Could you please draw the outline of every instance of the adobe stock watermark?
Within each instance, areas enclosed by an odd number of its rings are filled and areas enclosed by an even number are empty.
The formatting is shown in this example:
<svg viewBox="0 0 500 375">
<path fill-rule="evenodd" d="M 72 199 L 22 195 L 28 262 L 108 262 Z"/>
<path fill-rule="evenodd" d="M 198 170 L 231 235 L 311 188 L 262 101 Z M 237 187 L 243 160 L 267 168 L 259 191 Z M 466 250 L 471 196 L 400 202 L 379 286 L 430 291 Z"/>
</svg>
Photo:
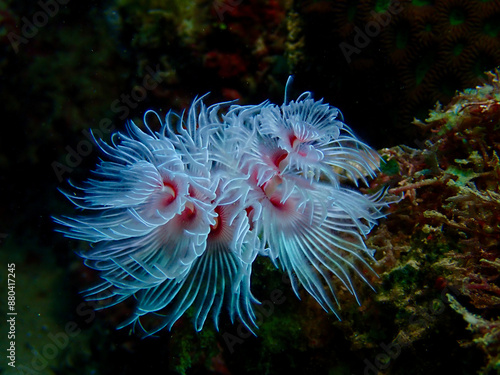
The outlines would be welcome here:
<svg viewBox="0 0 500 375">
<path fill-rule="evenodd" d="M 74 147 L 67 145 L 65 149 L 67 153 L 64 159 L 64 163 L 57 161 L 51 163 L 52 168 L 59 182 L 63 182 L 65 174 L 70 173 L 82 163 L 83 159 L 92 153 L 95 145 L 94 137 L 101 139 L 106 135 L 110 134 L 115 128 L 112 120 L 108 118 L 102 118 L 99 122 L 98 127 L 91 130 L 86 129 L 81 132 L 83 139 Z M 121 94 L 119 98 L 113 101 L 110 106 L 110 110 L 117 115 L 120 120 L 124 120 L 128 118 L 131 109 L 135 109 L 142 101 L 146 99 L 148 92 L 156 88 L 163 80 L 159 75 L 160 69 L 160 64 L 157 64 L 154 70 L 149 66 L 144 69 L 149 73 L 144 76 L 141 86 L 136 86 L 131 89 L 130 93 Z"/>
<path fill-rule="evenodd" d="M 45 373 L 45 369 L 49 366 L 51 360 L 55 359 L 59 354 L 69 346 L 72 340 L 82 332 L 82 328 L 74 321 L 68 321 L 65 325 L 63 330 L 55 333 L 49 332 L 47 335 L 47 343 L 39 350 L 33 350 L 33 356 L 30 362 L 16 366 L 17 371 L 21 375 L 40 375 Z M 87 301 L 79 304 L 76 309 L 76 314 L 81 318 L 85 324 L 89 324 L 94 320 L 96 315 L 95 310 L 97 303 L 93 301 Z"/>
<path fill-rule="evenodd" d="M 372 360 L 365 358 L 363 363 L 365 364 L 363 375 L 377 375 L 381 371 L 385 370 L 390 366 L 391 362 L 398 358 L 404 348 L 410 344 L 410 342 L 406 341 L 404 335 L 398 335 L 397 338 L 388 344 L 382 343 L 378 344 L 381 350 Z M 409 322 L 412 325 L 416 325 L 422 329 L 427 328 L 430 323 L 436 320 L 437 316 L 443 313 L 446 306 L 449 302 L 447 298 L 447 294 L 459 295 L 458 290 L 450 286 L 446 286 L 443 290 L 439 299 L 432 300 L 426 308 L 427 314 L 421 315 L 414 314 L 410 317 Z"/>
<path fill-rule="evenodd" d="M 398 0 L 391 3 L 386 12 L 379 12 L 371 11 L 372 20 L 371 20 L 365 24 L 364 31 L 357 26 L 354 27 L 354 34 L 353 44 L 351 44 L 344 42 L 339 43 L 339 46 L 348 64 L 352 61 L 351 56 L 354 54 L 358 54 L 369 45 L 372 39 L 378 36 L 383 28 L 389 25 L 393 16 L 403 11 L 403 8 Z"/>
<path fill-rule="evenodd" d="M 213 3 L 213 7 L 218 17 L 221 22 L 224 21 L 224 13 L 228 12 L 233 10 L 243 2 L 243 0 L 215 0 Z"/>
<path fill-rule="evenodd" d="M 21 35 L 17 34 L 13 31 L 7 34 L 7 37 L 12 47 L 16 54 L 19 52 L 19 48 L 21 44 L 26 44 L 38 34 L 39 30 L 47 25 L 50 19 L 56 16 L 60 10 L 60 5 L 67 5 L 70 0 L 47 0 L 45 1 L 41 0 L 36 3 L 40 9 L 40 10 L 36 12 L 29 18 L 25 16 L 21 18 L 22 24 L 20 31 Z"/>
</svg>

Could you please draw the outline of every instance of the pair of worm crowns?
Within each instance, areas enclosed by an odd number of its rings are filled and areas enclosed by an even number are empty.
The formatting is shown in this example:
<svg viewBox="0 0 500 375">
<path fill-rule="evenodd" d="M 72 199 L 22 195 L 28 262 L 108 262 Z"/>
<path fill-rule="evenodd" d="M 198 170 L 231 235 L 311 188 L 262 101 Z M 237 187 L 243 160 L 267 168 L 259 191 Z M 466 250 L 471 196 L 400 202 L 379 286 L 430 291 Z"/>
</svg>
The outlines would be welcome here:
<svg viewBox="0 0 500 375">
<path fill-rule="evenodd" d="M 146 112 L 142 129 L 129 120 L 125 131 L 115 133 L 109 143 L 96 139 L 103 156 L 88 182 L 63 194 L 85 212 L 80 216 L 55 218 L 66 237 L 90 242 L 91 248 L 81 254 L 86 265 L 100 272 L 101 283 L 85 291 L 86 299 L 99 301 L 98 306 L 107 307 L 131 298 L 135 299 L 135 312 L 120 327 L 131 325 L 141 328 L 147 336 L 165 328 L 169 329 L 189 308 L 196 330 L 201 330 L 210 313 L 217 329 L 222 308 L 227 309 L 232 322 L 238 318 L 252 333 L 257 327 L 254 308 L 259 302 L 251 292 L 252 265 L 258 256 L 267 257 L 290 277 L 292 288 L 298 297 L 300 284 L 325 310 L 337 314 L 338 303 L 334 284 L 347 290 L 357 299 L 351 275 L 355 275 L 368 283 L 358 265 L 373 272 L 369 264 L 374 252 L 365 246 L 363 238 L 383 215 L 381 211 L 387 204 L 384 190 L 372 195 L 363 194 L 355 188 L 375 175 L 379 161 L 377 153 L 355 137 L 350 128 L 343 123 L 339 109 L 314 99 L 309 91 L 295 99 L 278 106 L 267 101 L 257 105 L 216 104 L 208 107 L 203 103 L 203 97 L 195 99 L 187 113 L 180 116 L 170 112 L 163 119 L 154 111 Z M 156 324 L 142 324 L 147 317 Z M 156 131 L 147 122 L 158 124 Z"/>
</svg>

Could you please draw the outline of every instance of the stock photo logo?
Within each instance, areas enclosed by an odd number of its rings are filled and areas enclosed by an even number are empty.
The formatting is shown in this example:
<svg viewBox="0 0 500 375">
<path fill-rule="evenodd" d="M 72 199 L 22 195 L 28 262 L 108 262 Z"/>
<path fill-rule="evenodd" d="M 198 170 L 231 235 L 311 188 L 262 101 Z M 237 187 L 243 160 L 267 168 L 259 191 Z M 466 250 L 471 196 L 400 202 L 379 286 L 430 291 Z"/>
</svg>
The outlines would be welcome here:
<svg viewBox="0 0 500 375">
<path fill-rule="evenodd" d="M 96 138 L 102 157 L 91 178 L 83 184 L 71 184 L 71 190 L 62 193 L 83 212 L 80 216 L 54 218 L 64 236 L 91 243 L 90 250 L 80 253 L 87 266 L 100 272 L 101 282 L 84 292 L 88 300 L 97 301 L 100 308 L 112 306 L 128 299 L 135 299 L 135 312 L 119 328 L 130 325 L 142 335 L 152 335 L 165 328 L 169 329 L 189 308 L 192 313 L 195 329 L 200 332 L 210 314 L 217 329 L 221 311 L 226 309 L 232 322 L 238 320 L 253 333 L 258 328 L 254 307 L 260 303 L 251 290 L 252 265 L 257 257 L 267 257 L 290 278 L 292 287 L 297 297 L 301 286 L 327 311 L 339 317 L 336 284 L 340 284 L 358 300 L 351 275 L 369 284 L 365 272 L 376 274 L 369 264 L 374 260 L 374 251 L 365 246 L 363 239 L 375 225 L 389 203 L 384 189 L 370 195 L 361 193 L 358 188 L 376 175 L 380 159 L 375 151 L 357 138 L 345 123 L 338 108 L 314 99 L 310 92 L 304 92 L 295 100 L 285 99 L 281 106 L 266 101 L 258 105 L 238 105 L 233 102 L 205 106 L 203 97 L 195 99 L 185 116 L 170 112 L 163 118 L 152 110 L 145 112 L 143 129 L 129 121 L 124 132 L 114 132 L 110 144 Z"/>
</svg>

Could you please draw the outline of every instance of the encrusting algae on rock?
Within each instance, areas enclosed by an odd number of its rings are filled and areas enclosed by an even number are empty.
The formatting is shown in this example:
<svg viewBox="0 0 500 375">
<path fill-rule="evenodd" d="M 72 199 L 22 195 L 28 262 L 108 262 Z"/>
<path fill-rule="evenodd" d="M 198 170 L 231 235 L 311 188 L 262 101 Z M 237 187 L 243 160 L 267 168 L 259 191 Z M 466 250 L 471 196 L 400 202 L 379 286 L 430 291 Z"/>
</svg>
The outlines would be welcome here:
<svg viewBox="0 0 500 375">
<path fill-rule="evenodd" d="M 461 353 L 462 348 L 478 347 L 485 353 L 481 375 L 499 369 L 498 320 L 500 301 L 499 273 L 500 209 L 500 93 L 499 70 L 487 74 L 484 85 L 458 93 L 445 108 L 438 104 L 424 123 L 415 119 L 415 123 L 423 132 L 422 148 L 416 149 L 403 146 L 382 150 L 383 158 L 388 161 L 382 169 L 385 173 L 378 177 L 380 184 L 390 183 L 393 187 L 388 191 L 394 194 L 404 193 L 404 198 L 381 226 L 366 242 L 385 256 L 380 259 L 382 287 L 375 300 L 392 306 L 396 315 L 397 333 L 391 342 L 403 347 L 431 341 L 449 343 L 449 352 Z M 461 330 L 461 325 L 453 322 L 454 318 L 446 307 L 450 299 L 454 301 L 450 306 L 466 318 L 474 337 L 465 338 L 468 334 Z M 468 355 L 461 357 L 460 364 L 474 361 L 469 350 Z M 470 322 L 468 311 L 475 311 L 477 325 Z M 447 332 L 447 339 L 433 336 L 440 332 Z"/>
</svg>

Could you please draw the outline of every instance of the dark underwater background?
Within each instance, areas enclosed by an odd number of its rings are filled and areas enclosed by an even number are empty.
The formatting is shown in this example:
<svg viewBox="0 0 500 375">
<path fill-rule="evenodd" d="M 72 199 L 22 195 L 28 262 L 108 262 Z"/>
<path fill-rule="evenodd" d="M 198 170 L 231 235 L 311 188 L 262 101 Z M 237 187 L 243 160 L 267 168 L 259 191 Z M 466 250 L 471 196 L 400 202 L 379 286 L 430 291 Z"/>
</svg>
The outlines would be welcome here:
<svg viewBox="0 0 500 375">
<path fill-rule="evenodd" d="M 288 0 L 229 0 L 111 1 L 43 0 L 39 2 L 5 0 L 0 3 L 0 106 L 1 110 L 0 187 L 0 312 L 1 374 L 332 374 L 500 374 L 500 288 L 498 276 L 500 268 L 500 158 L 500 86 L 495 68 L 500 65 L 500 0 L 340 1 Z M 249 335 L 225 316 L 217 333 L 210 322 L 197 334 L 187 316 L 157 337 L 140 339 L 127 329 L 114 329 L 134 308 L 128 303 L 97 313 L 79 292 L 98 280 L 98 274 L 85 267 L 77 253 L 89 245 L 64 238 L 56 229 L 51 217 L 75 212 L 58 190 L 88 178 L 100 155 L 89 139 L 89 129 L 108 140 L 112 130 L 123 129 L 126 119 L 140 120 L 146 109 L 183 111 L 197 95 L 208 93 L 207 104 L 238 99 L 241 104 L 256 104 L 268 99 L 281 105 L 288 76 L 294 74 L 290 97 L 309 91 L 342 111 L 346 123 L 387 160 L 371 188 L 386 186 L 392 194 L 406 196 L 371 233 L 366 244 L 376 250 L 378 279 L 371 280 L 377 293 L 359 284 L 360 305 L 340 288 L 342 322 L 324 312 L 310 296 L 303 294 L 299 301 L 280 272 L 265 260 L 256 263 L 252 289 L 258 299 L 273 302 L 272 291 L 282 293 L 283 298 L 266 305 L 257 338 Z M 9 273 L 15 274 L 15 331 L 9 331 L 7 310 Z M 15 332 L 15 368 L 8 365 L 9 332 Z"/>
</svg>

